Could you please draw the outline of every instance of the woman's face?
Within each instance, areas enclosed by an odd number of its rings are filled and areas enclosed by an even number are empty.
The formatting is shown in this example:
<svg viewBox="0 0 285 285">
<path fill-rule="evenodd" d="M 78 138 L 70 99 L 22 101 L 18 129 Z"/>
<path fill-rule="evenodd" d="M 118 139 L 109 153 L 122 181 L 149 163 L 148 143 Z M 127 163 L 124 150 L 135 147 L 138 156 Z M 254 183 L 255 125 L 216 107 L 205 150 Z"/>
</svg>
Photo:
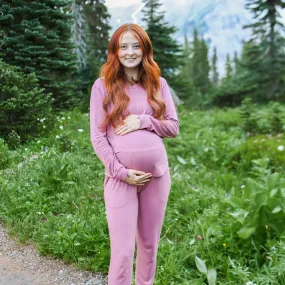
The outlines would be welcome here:
<svg viewBox="0 0 285 285">
<path fill-rule="evenodd" d="M 132 69 L 138 67 L 142 60 L 143 53 L 139 43 L 137 39 L 134 35 L 134 34 L 129 31 L 128 31 L 123 34 L 122 35 L 119 41 L 119 47 L 118 56 L 119 60 L 124 67 L 128 69 Z"/>
</svg>

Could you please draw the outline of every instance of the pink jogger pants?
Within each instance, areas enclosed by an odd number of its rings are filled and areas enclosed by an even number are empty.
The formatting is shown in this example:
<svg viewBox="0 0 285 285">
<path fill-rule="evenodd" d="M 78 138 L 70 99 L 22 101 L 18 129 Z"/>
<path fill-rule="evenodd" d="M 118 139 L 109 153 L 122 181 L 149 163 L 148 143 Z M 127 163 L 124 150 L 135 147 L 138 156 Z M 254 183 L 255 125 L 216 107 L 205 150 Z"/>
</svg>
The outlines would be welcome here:
<svg viewBox="0 0 285 285">
<path fill-rule="evenodd" d="M 135 241 L 137 246 L 136 267 L 135 277 L 136 285 L 153 285 L 156 269 L 156 260 L 159 241 L 171 184 L 169 168 L 166 171 L 161 177 L 151 177 L 150 181 L 141 186 L 131 185 L 121 180 L 105 176 L 104 185 L 104 196 L 110 240 L 111 250 L 111 257 L 108 276 L 108 285 L 131 285 L 133 274 L 133 265 L 135 246 Z M 143 191 L 138 193 L 138 189 Z"/>
</svg>

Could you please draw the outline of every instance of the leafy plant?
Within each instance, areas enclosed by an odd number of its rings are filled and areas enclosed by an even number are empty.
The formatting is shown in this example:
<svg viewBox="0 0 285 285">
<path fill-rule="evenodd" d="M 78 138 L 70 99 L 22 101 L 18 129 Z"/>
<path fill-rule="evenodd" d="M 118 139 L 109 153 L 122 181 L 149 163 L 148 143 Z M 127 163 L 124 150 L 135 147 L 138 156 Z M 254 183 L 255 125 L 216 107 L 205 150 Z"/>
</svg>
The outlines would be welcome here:
<svg viewBox="0 0 285 285">
<path fill-rule="evenodd" d="M 208 269 L 205 263 L 206 262 L 202 260 L 196 256 L 195 257 L 195 261 L 197 269 L 202 273 L 204 273 L 206 275 L 209 285 L 214 285 L 216 284 L 217 274 L 215 269 L 214 268 L 210 268 Z"/>
<path fill-rule="evenodd" d="M 234 195 L 228 197 L 224 200 L 235 208 L 235 211 L 228 213 L 233 217 L 242 225 L 238 232 L 240 238 L 245 239 L 254 234 L 257 240 L 265 240 L 269 228 L 273 230 L 278 235 L 285 230 L 285 180 L 280 173 L 270 173 L 266 168 L 269 160 L 268 158 L 261 159 L 252 161 L 255 165 L 252 173 L 259 176 L 255 179 L 250 177 L 246 179 L 246 182 L 242 191 L 235 191 Z"/>
</svg>

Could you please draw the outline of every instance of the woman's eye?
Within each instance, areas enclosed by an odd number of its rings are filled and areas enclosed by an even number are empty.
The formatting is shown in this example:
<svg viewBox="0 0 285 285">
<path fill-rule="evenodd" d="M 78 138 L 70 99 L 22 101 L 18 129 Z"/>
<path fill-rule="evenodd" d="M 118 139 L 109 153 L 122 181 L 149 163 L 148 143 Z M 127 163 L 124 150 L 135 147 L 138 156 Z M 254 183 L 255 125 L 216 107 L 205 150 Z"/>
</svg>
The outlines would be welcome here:
<svg viewBox="0 0 285 285">
<path fill-rule="evenodd" d="M 135 45 L 135 48 L 140 48 L 140 45 Z"/>
</svg>

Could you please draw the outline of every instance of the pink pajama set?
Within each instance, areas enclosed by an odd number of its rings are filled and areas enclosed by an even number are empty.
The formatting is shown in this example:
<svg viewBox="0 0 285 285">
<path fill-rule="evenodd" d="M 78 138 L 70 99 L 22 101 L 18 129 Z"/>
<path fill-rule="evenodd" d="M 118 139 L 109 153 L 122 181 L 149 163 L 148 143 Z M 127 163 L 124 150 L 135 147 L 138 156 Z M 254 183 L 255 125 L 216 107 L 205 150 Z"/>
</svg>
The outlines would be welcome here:
<svg viewBox="0 0 285 285">
<path fill-rule="evenodd" d="M 91 141 L 96 154 L 105 166 L 104 195 L 108 226 L 110 236 L 111 256 L 108 277 L 108 285 L 131 285 L 133 273 L 133 262 L 136 242 L 137 248 L 135 280 L 137 285 L 153 285 L 155 276 L 157 252 L 163 222 L 171 184 L 167 153 L 164 144 L 164 137 L 175 138 L 179 132 L 179 123 L 176 111 L 167 82 L 164 78 L 160 77 L 161 88 L 160 93 L 165 103 L 166 107 L 164 122 L 153 117 L 154 111 L 148 102 L 146 90 L 138 84 L 124 88 L 130 99 L 129 105 L 124 116 L 135 114 L 140 116 L 140 129 L 123 135 L 116 135 L 112 126 L 108 124 L 106 131 L 102 132 L 99 128 L 104 118 L 103 101 L 106 94 L 106 89 L 104 83 L 104 78 L 98 78 L 92 86 L 90 101 L 90 131 Z M 128 173 L 128 169 L 132 169 L 152 173 L 151 180 L 140 186 L 130 185 L 124 181 Z M 113 105 L 112 101 L 108 107 L 108 112 L 112 111 Z M 143 189 L 139 194 L 138 189 Z"/>
</svg>

